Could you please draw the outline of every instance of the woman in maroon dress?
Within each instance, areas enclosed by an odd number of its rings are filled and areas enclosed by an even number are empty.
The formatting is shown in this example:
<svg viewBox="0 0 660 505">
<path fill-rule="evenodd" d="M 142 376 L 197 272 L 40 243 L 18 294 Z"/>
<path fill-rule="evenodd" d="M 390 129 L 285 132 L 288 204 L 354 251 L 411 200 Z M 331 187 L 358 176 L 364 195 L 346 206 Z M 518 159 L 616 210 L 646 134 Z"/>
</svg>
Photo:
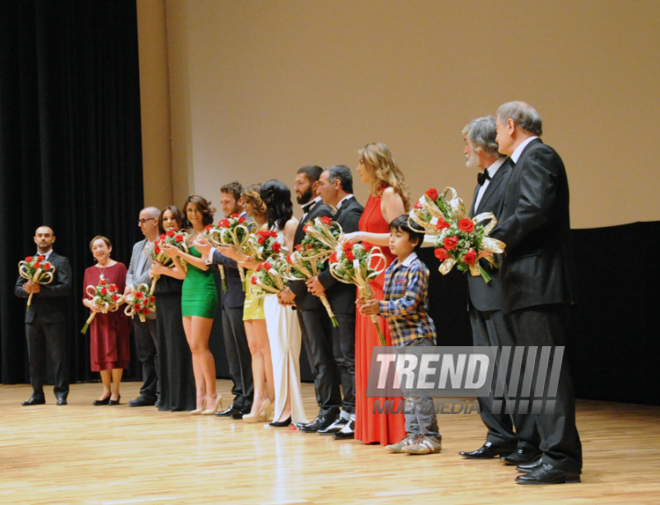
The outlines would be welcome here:
<svg viewBox="0 0 660 505">
<path fill-rule="evenodd" d="M 357 172 L 362 182 L 370 185 L 370 194 L 359 223 L 359 231 L 347 234 L 346 238 L 352 242 L 363 242 L 366 246 L 375 245 L 380 246 L 390 265 L 395 258 L 389 250 L 389 223 L 396 217 L 407 212 L 410 206 L 409 196 L 402 172 L 394 161 L 389 147 L 382 143 L 371 143 L 360 149 Z M 405 435 L 402 398 L 366 398 L 366 392 L 373 347 L 380 345 L 378 333 L 370 317 L 361 315 L 358 310 L 356 317 L 355 373 L 356 401 L 355 439 L 368 444 L 375 443 L 386 445 L 400 441 Z M 383 300 L 384 271 L 379 277 L 372 281 L 370 285 L 377 299 Z M 391 345 L 391 337 L 385 320 L 379 317 L 379 323 L 388 344 Z M 376 401 L 392 410 L 381 413 L 375 412 Z"/>
<path fill-rule="evenodd" d="M 102 236 L 95 236 L 90 243 L 90 248 L 97 264 L 85 270 L 83 287 L 84 293 L 83 304 L 96 314 L 90 326 L 90 358 L 91 370 L 100 372 L 103 387 L 103 391 L 99 399 L 93 402 L 93 405 L 118 405 L 120 398 L 120 386 L 123 370 L 128 367 L 130 359 L 129 337 L 131 329 L 131 322 L 121 309 L 103 314 L 100 309 L 92 303 L 92 297 L 87 293 L 86 286 L 97 286 L 102 275 L 111 284 L 116 284 L 119 293 L 123 293 L 125 288 L 126 269 L 125 265 L 110 258 L 112 247 L 110 240 Z"/>
</svg>

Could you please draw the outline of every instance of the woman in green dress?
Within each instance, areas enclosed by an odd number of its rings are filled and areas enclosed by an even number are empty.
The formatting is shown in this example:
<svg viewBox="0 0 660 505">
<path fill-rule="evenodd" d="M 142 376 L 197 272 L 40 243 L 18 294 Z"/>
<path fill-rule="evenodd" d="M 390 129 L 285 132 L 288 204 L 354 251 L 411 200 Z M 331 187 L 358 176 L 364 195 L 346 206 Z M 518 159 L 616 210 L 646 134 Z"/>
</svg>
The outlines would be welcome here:
<svg viewBox="0 0 660 505">
<path fill-rule="evenodd" d="M 190 413 L 207 415 L 215 413 L 221 405 L 222 396 L 216 391 L 216 374 L 214 358 L 209 348 L 209 338 L 218 303 L 218 297 L 214 277 L 206 260 L 194 245 L 197 238 L 213 220 L 214 209 L 206 199 L 197 195 L 192 195 L 187 198 L 183 211 L 189 225 L 188 254 L 173 246 L 164 246 L 163 251 L 174 260 L 176 270 L 186 273 L 182 288 L 182 313 L 184 330 L 191 350 L 196 390 L 196 409 Z M 186 262 L 185 268 L 181 260 Z"/>
</svg>

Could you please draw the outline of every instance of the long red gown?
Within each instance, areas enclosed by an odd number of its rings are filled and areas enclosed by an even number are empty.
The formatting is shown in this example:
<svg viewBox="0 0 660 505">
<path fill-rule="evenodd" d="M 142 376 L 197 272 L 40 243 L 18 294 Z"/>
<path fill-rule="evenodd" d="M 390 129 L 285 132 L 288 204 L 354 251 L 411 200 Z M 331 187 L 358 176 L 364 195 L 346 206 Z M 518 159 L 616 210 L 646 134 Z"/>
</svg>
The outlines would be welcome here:
<svg viewBox="0 0 660 505">
<path fill-rule="evenodd" d="M 378 333 L 370 317 L 363 316 L 358 312 L 356 316 L 355 371 L 356 393 L 356 406 L 355 439 L 369 444 L 378 443 L 384 445 L 396 443 L 405 437 L 405 426 L 402 405 L 403 398 L 366 398 L 366 391 L 373 348 L 380 345 Z M 359 231 L 378 233 L 389 233 L 389 226 L 381 211 L 381 198 L 370 195 L 359 223 Z M 384 272 L 370 283 L 377 299 L 383 300 Z M 374 413 L 374 406 L 376 401 L 383 403 L 387 401 L 396 413 Z M 378 319 L 388 345 L 393 345 L 386 321 L 379 317 Z M 388 265 L 392 263 L 395 257 L 390 251 L 388 247 L 380 247 L 388 261 Z"/>
<path fill-rule="evenodd" d="M 128 368 L 130 359 L 130 345 L 129 340 L 132 324 L 131 319 L 124 314 L 124 305 L 115 312 L 110 312 L 106 314 L 97 313 L 90 325 L 90 363 L 92 371 L 109 370 L 117 368 Z M 92 299 L 86 292 L 87 286 L 96 286 L 99 282 L 101 274 L 112 284 L 117 284 L 120 294 L 124 293 L 127 269 L 123 263 L 118 262 L 114 265 L 104 269 L 94 266 L 85 269 L 83 289 L 87 298 Z"/>
</svg>

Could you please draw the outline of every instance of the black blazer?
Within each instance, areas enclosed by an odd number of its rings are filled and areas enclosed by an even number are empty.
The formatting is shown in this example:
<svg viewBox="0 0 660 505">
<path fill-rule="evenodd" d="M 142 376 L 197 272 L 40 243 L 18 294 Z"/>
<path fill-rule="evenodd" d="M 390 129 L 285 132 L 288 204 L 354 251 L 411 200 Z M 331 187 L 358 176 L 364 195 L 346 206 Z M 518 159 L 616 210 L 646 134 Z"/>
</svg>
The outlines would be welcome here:
<svg viewBox="0 0 660 505">
<path fill-rule="evenodd" d="M 326 294 L 334 312 L 337 313 L 355 313 L 356 286 L 338 281 L 331 275 L 328 268 L 318 275 L 319 280 L 326 290 Z M 344 202 L 333 218 L 336 221 L 340 224 L 344 232 L 347 233 L 358 231 L 359 227 L 359 221 L 364 209 L 362 205 L 353 197 Z"/>
<path fill-rule="evenodd" d="M 308 290 L 305 281 L 289 281 L 288 286 L 296 296 L 295 301 L 297 310 L 319 310 L 323 308 L 322 304 L 319 298 L 311 294 Z M 305 236 L 303 228 L 306 223 L 318 217 L 328 216 L 332 218 L 332 211 L 330 207 L 324 204 L 320 200 L 312 205 L 305 217 L 299 223 L 294 236 L 294 246 L 301 243 Z"/>
<path fill-rule="evenodd" d="M 506 189 L 500 222 L 491 235 L 505 242 L 506 248 L 501 274 L 504 302 L 503 310 L 507 313 L 518 309 L 547 304 L 575 302 L 575 274 L 570 236 L 569 191 L 567 176 L 563 162 L 555 150 L 545 144 L 539 139 L 535 139 L 526 146 L 513 169 Z"/>
<path fill-rule="evenodd" d="M 41 286 L 41 291 L 33 295 L 30 310 L 25 312 L 25 322 L 30 323 L 38 320 L 44 323 L 66 323 L 67 301 L 67 297 L 71 290 L 72 273 L 68 258 L 58 255 L 54 250 L 49 256 L 48 261 L 55 269 L 53 281 L 49 284 Z M 27 299 L 30 295 L 24 291 L 22 286 L 28 281 L 19 275 L 14 291 L 16 296 Z"/>
<path fill-rule="evenodd" d="M 470 301 L 475 308 L 480 311 L 487 311 L 502 310 L 502 293 L 499 275 L 499 269 L 491 268 L 489 263 L 482 259 L 479 263 L 491 277 L 491 281 L 487 284 L 481 276 L 472 276 L 469 272 L 467 276 Z M 474 204 L 481 186 L 477 185 L 474 194 L 473 203 L 469 213 L 470 218 L 484 212 L 492 212 L 499 221 L 504 203 L 504 196 L 512 169 L 510 160 L 506 159 L 491 180 L 479 203 L 479 207 L 475 211 Z"/>
<path fill-rule="evenodd" d="M 233 308 L 244 307 L 245 295 L 238 270 L 236 261 L 223 255 L 216 249 L 212 247 L 210 256 L 212 264 L 218 265 L 222 265 L 224 268 L 227 291 L 222 293 L 222 302 L 224 307 Z"/>
</svg>

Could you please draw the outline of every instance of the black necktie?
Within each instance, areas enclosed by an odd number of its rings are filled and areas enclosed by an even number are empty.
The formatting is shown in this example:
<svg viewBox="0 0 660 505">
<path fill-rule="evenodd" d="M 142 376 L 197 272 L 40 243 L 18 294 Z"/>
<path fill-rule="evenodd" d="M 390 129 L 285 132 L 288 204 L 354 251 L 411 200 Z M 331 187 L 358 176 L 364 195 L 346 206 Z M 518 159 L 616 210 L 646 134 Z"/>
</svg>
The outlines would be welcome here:
<svg viewBox="0 0 660 505">
<path fill-rule="evenodd" d="M 477 174 L 478 184 L 482 186 L 485 182 L 491 178 L 487 170 Z"/>
</svg>

